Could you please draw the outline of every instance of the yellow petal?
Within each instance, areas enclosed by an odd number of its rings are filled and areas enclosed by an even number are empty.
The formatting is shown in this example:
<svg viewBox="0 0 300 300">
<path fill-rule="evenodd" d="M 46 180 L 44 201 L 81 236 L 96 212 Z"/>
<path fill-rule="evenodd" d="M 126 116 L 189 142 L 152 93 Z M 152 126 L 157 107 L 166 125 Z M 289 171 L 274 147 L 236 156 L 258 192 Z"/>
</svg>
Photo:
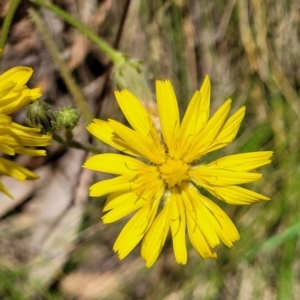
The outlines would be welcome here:
<svg viewBox="0 0 300 300">
<path fill-rule="evenodd" d="M 19 88 L 26 84 L 30 78 L 34 70 L 28 67 L 21 66 L 17 66 L 10 69 L 0 75 L 0 89 L 2 89 L 2 85 L 3 86 L 7 85 L 10 82 L 15 82 L 16 84 L 15 88 Z"/>
<path fill-rule="evenodd" d="M 195 137 L 187 155 L 185 157 L 185 161 L 190 162 L 200 158 L 206 151 L 214 140 L 223 124 L 229 112 L 231 105 L 231 100 L 229 99 L 219 108 L 213 116 L 208 122 L 204 129 L 198 134 Z"/>
<path fill-rule="evenodd" d="M 153 181 L 149 182 L 143 182 L 140 189 L 134 190 L 131 189 L 130 191 L 126 192 L 122 190 L 117 192 L 114 192 L 108 195 L 103 211 L 107 211 L 124 205 L 124 204 L 128 199 L 132 200 L 133 199 L 137 202 L 141 200 L 143 201 L 145 205 L 150 201 L 154 201 L 158 196 L 156 196 L 162 194 L 164 190 L 164 185 L 160 182 L 151 180 Z"/>
<path fill-rule="evenodd" d="M 136 131 L 147 137 L 151 137 L 156 145 L 160 148 L 160 141 L 159 136 L 156 129 L 151 117 L 145 108 L 141 103 L 132 93 L 127 90 L 120 91 L 122 92 L 115 91 L 115 95 L 118 103 L 121 109 L 129 123 Z"/>
<path fill-rule="evenodd" d="M 184 200 L 185 206 L 188 214 L 187 219 L 191 218 L 194 223 L 194 228 L 198 227 L 202 233 L 208 243 L 209 247 L 213 248 L 221 243 L 220 242 L 217 232 L 215 230 L 215 224 L 206 208 L 203 204 L 201 200 L 200 194 L 192 187 L 185 189 L 186 198 L 185 196 Z"/>
<path fill-rule="evenodd" d="M 163 149 L 156 146 L 151 139 L 148 138 L 118 122 L 113 120 L 109 120 L 109 125 L 116 134 L 128 145 L 132 145 L 137 152 L 142 156 L 146 158 L 150 161 L 157 164 L 161 164 L 165 159 L 165 157 Z"/>
<path fill-rule="evenodd" d="M 30 98 L 33 100 L 35 100 L 41 97 L 42 95 L 42 93 L 41 88 L 33 88 L 35 89 L 30 89 Z"/>
<path fill-rule="evenodd" d="M 37 156 L 45 156 L 47 154 L 46 151 L 47 150 L 41 150 L 28 148 L 22 147 L 16 147 L 14 148 L 15 152 L 15 153 L 24 155 Z"/>
<path fill-rule="evenodd" d="M 195 166 L 190 172 L 190 175 L 195 183 L 201 186 L 205 184 L 213 186 L 225 186 L 229 185 L 230 186 L 234 185 L 247 183 L 259 180 L 262 176 L 262 174 L 258 173 L 237 172 L 229 170 L 214 167 L 214 168 L 207 167 L 206 165 Z"/>
<path fill-rule="evenodd" d="M 123 201 L 122 205 L 117 206 L 113 209 L 109 211 L 106 215 L 102 217 L 103 223 L 111 223 L 116 221 L 139 209 L 143 206 L 145 205 L 145 200 L 140 198 L 139 200 L 137 195 L 133 193 L 127 193 L 126 196 L 128 196 L 125 201 Z"/>
<path fill-rule="evenodd" d="M 46 146 L 50 145 L 51 141 L 51 136 L 33 133 L 26 130 L 25 131 L 23 130 L 15 129 L 16 127 L 11 126 L 10 129 L 14 134 L 18 136 L 18 137 L 21 141 L 21 145 L 19 146 Z"/>
<path fill-rule="evenodd" d="M 201 216 L 198 216 L 197 215 L 193 206 L 193 201 L 190 200 L 188 196 L 184 191 L 181 195 L 185 205 L 186 213 L 187 226 L 189 238 L 194 249 L 204 258 L 217 258 L 217 255 L 214 249 L 209 244 L 207 240 L 199 226 L 198 223 L 201 222 Z M 196 216 L 198 217 L 196 219 L 195 216 Z"/>
<path fill-rule="evenodd" d="M 129 191 L 130 189 L 132 178 L 124 175 L 122 175 L 115 178 L 101 181 L 94 184 L 90 187 L 90 196 L 93 197 L 99 197 L 108 194 L 112 192 L 118 191 L 120 190 Z"/>
<path fill-rule="evenodd" d="M 191 144 L 194 138 L 195 134 L 200 132 L 204 128 L 207 123 L 209 117 L 210 103 L 210 81 L 208 76 L 206 76 L 200 90 L 195 92 L 189 104 L 186 112 L 183 119 L 180 130 L 180 135 L 178 151 L 178 156 L 184 155 Z"/>
<path fill-rule="evenodd" d="M 13 198 L 13 197 L 6 188 L 0 180 L 0 191 L 7 195 L 8 197 Z"/>
<path fill-rule="evenodd" d="M 0 157 L 0 174 L 1 174 L 13 177 L 21 181 L 28 180 L 32 180 L 37 179 L 40 177 L 31 171 L 13 162 L 6 159 Z"/>
<path fill-rule="evenodd" d="M 146 265 L 149 269 L 153 265 L 160 253 L 165 242 L 170 226 L 169 203 L 167 203 L 155 219 L 153 223 L 147 232 L 143 240 L 141 248 L 141 254 L 142 258 L 146 260 Z"/>
<path fill-rule="evenodd" d="M 5 144 L 7 136 L 6 138 L 6 136 L 2 136 L 1 138 L 0 136 L 0 151 L 4 154 L 11 155 L 11 156 L 15 155 L 15 150 L 11 147 L 10 146 Z"/>
<path fill-rule="evenodd" d="M 178 264 L 186 264 L 187 260 L 186 237 L 185 238 L 186 226 L 186 220 L 185 209 L 181 197 L 177 194 L 171 194 L 169 201 L 170 203 L 170 224 L 172 236 L 173 246 L 175 258 Z"/>
<path fill-rule="evenodd" d="M 226 121 L 223 128 L 222 128 L 220 132 L 212 143 L 206 151 L 206 153 L 208 153 L 216 150 L 226 146 L 235 138 L 240 127 L 240 126 L 245 114 L 245 107 L 242 107 Z"/>
<path fill-rule="evenodd" d="M 144 236 L 148 228 L 152 223 L 157 211 L 158 202 L 154 202 L 152 206 L 148 205 L 143 206 L 127 223 L 122 230 L 117 239 L 114 245 L 113 250 L 118 253 L 120 259 L 122 259 L 128 255 L 133 249 L 141 240 Z"/>
<path fill-rule="evenodd" d="M 213 202 L 207 198 L 202 195 L 199 194 L 202 202 L 210 212 L 211 213 L 211 217 L 210 219 L 216 222 L 211 222 L 211 224 L 214 224 L 214 228 L 216 232 L 222 241 L 226 246 L 231 247 L 235 241 L 239 240 L 240 237 L 238 232 L 235 226 L 229 217 L 225 214 L 223 210 Z"/>
<path fill-rule="evenodd" d="M 95 155 L 87 159 L 83 166 L 85 168 L 97 171 L 115 174 L 126 174 L 136 172 L 148 172 L 153 170 L 154 166 L 149 166 L 138 160 L 134 158 L 120 154 L 108 153 L 103 154 Z"/>
<path fill-rule="evenodd" d="M 30 94 L 30 90 L 25 86 L 17 89 L 18 90 L 14 89 L 7 94 L 6 96 L 1 98 L 1 102 L 0 113 L 8 114 L 9 115 L 30 103 L 33 100 Z"/>
<path fill-rule="evenodd" d="M 239 235 L 237 229 L 228 216 L 224 213 L 222 209 L 213 202 L 199 193 L 194 187 L 189 188 L 186 192 L 190 200 L 195 202 L 196 211 L 198 207 L 199 218 L 198 225 L 203 234 L 205 238 L 209 243 L 209 244 L 213 249 L 214 245 L 211 242 L 212 237 L 210 236 L 213 232 L 221 239 L 223 243 L 229 247 L 231 247 L 235 241 L 239 240 Z"/>
<path fill-rule="evenodd" d="M 17 83 L 18 82 L 6 82 L 5 84 L 1 84 L 0 82 L 0 105 L 2 108 L 2 104 L 1 102 L 3 101 L 1 101 L 3 97 L 4 97 L 16 87 Z"/>
<path fill-rule="evenodd" d="M 41 130 L 38 128 L 32 128 L 25 126 L 21 125 L 17 123 L 12 122 L 10 126 L 10 128 L 19 130 L 24 132 L 33 133 L 40 133 Z M 52 139 L 48 136 L 44 136 L 46 135 L 43 136 L 49 139 Z"/>
<path fill-rule="evenodd" d="M 223 157 L 206 165 L 207 168 L 213 167 L 226 169 L 235 171 L 236 172 L 248 172 L 256 169 L 271 162 L 270 158 L 274 153 L 271 151 L 261 151 L 257 152 L 254 152 L 237 154 Z"/>
<path fill-rule="evenodd" d="M 175 155 L 176 148 L 178 141 L 180 124 L 180 120 L 178 106 L 176 97 L 172 86 L 169 80 L 162 81 L 158 80 L 156 82 L 156 92 L 158 108 L 159 115 L 161 128 L 163 137 L 168 149 L 171 156 Z"/>
<path fill-rule="evenodd" d="M 116 208 L 123 205 L 128 199 L 132 199 L 134 196 L 136 200 L 138 197 L 136 193 L 131 191 L 127 192 L 121 191 L 117 191 L 119 192 L 114 192 L 109 194 L 106 200 L 103 210 L 103 212 Z"/>
<path fill-rule="evenodd" d="M 101 120 L 97 119 L 93 119 L 93 122 L 91 123 L 86 127 L 89 132 L 97 138 L 103 142 L 127 154 L 135 156 L 140 156 L 140 153 L 139 153 L 133 148 L 128 145 L 123 141 L 120 139 L 116 139 L 116 136 L 113 131 L 108 124 L 108 122 Z"/>
<path fill-rule="evenodd" d="M 237 205 L 247 205 L 260 201 L 266 201 L 271 199 L 263 195 L 249 190 L 238 186 L 215 187 L 212 187 L 208 185 L 207 185 L 203 187 L 206 189 L 212 194 L 219 199 L 226 202 L 227 203 Z"/>
<path fill-rule="evenodd" d="M 11 125 L 12 121 L 11 117 L 7 116 L 4 114 L 0 114 L 0 125 L 6 125 L 4 126 Z"/>
</svg>

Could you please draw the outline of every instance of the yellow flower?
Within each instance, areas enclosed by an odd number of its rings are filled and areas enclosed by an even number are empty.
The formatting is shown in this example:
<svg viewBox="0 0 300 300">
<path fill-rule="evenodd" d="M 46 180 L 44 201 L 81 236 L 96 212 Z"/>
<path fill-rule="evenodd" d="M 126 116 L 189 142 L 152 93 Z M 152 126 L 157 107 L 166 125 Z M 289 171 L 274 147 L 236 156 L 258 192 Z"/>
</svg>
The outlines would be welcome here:
<svg viewBox="0 0 300 300">
<path fill-rule="evenodd" d="M 40 134 L 40 129 L 30 128 L 18 124 L 12 121 L 11 117 L 9 115 L 41 96 L 41 90 L 38 88 L 30 89 L 25 85 L 33 73 L 33 69 L 26 67 L 19 66 L 10 69 L 2 74 L 0 76 L 0 152 L 7 155 L 22 154 L 36 156 L 41 156 L 46 154 L 45 150 L 38 150 L 31 148 L 34 147 L 46 146 L 50 144 L 51 138 L 50 136 Z M 0 157 L 0 174 L 10 176 L 22 181 L 27 179 L 31 180 L 39 178 L 36 174 L 16 163 L 2 157 Z M 12 196 L 0 180 L 0 190 L 11 198 Z"/>
<path fill-rule="evenodd" d="M 259 167 L 270 163 L 271 151 L 254 152 L 227 156 L 207 164 L 199 161 L 206 154 L 226 146 L 235 138 L 245 113 L 244 106 L 227 119 L 232 100 L 227 100 L 209 120 L 210 102 L 210 82 L 207 76 L 200 90 L 194 93 L 181 123 L 176 97 L 170 81 L 156 81 L 157 103 L 161 129 L 161 135 L 157 131 L 151 117 L 135 96 L 126 90 L 115 92 L 117 101 L 132 129 L 114 120 L 103 121 L 96 119 L 87 127 L 88 131 L 102 141 L 125 153 L 125 155 L 109 153 L 92 156 L 85 162 L 84 167 L 93 170 L 120 175 L 117 177 L 96 183 L 90 187 L 90 196 L 98 197 L 109 193 L 104 209 L 105 212 L 109 211 L 103 218 L 104 223 L 110 223 L 118 220 L 131 213 L 135 212 L 121 232 L 114 245 L 114 250 L 123 260 L 142 239 L 141 255 L 149 268 L 159 256 L 167 236 L 171 230 L 175 258 L 178 264 L 187 264 L 186 232 L 196 251 L 204 258 L 217 258 L 215 248 L 221 241 L 230 248 L 239 238 L 239 233 L 229 217 L 212 201 L 200 193 L 200 188 L 204 188 L 217 198 L 231 204 L 248 204 L 269 198 L 236 185 L 252 182 L 260 179 L 262 175 L 253 171 Z M 146 163 L 133 157 L 145 157 Z"/>
</svg>

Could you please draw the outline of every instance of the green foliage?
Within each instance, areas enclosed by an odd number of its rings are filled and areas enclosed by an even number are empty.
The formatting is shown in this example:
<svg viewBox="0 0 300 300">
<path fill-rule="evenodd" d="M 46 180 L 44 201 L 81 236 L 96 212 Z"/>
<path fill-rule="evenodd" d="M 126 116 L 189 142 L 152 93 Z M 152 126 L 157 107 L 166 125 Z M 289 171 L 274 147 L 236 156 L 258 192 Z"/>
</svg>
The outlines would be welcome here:
<svg viewBox="0 0 300 300">
<path fill-rule="evenodd" d="M 20 270 L 9 270 L 8 268 L 2 267 L 0 269 L 0 298 L 3 299 L 20 300 L 24 300 L 23 292 L 22 289 L 22 285 L 25 277 L 25 273 L 24 270 L 18 269 Z"/>
</svg>

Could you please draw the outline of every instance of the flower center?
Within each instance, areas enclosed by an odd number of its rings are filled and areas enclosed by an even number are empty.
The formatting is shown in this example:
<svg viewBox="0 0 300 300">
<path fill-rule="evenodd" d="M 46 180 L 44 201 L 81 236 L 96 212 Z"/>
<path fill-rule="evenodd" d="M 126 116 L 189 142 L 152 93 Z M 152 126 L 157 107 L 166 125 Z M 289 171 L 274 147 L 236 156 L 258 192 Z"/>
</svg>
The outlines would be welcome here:
<svg viewBox="0 0 300 300">
<path fill-rule="evenodd" d="M 181 160 L 177 160 L 169 158 L 168 158 L 166 162 L 160 166 L 159 165 L 159 169 L 161 177 L 169 187 L 180 186 L 182 186 L 181 185 L 183 181 L 187 181 L 189 178 L 188 174 L 189 166 L 189 165 Z"/>
</svg>

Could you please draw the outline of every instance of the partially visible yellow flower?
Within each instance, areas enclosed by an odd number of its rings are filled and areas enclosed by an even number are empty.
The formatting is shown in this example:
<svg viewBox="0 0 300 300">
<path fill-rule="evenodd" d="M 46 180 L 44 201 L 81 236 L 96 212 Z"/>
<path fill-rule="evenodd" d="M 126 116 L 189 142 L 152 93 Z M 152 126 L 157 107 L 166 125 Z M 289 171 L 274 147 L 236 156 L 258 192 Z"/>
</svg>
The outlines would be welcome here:
<svg viewBox="0 0 300 300">
<path fill-rule="evenodd" d="M 40 129 L 26 127 L 13 122 L 9 115 L 33 101 L 41 96 L 41 92 L 40 88 L 30 89 L 25 85 L 33 73 L 33 69 L 26 67 L 19 66 L 10 69 L 2 74 L 0 76 L 0 152 L 7 155 L 22 154 L 36 156 L 42 156 L 46 154 L 45 150 L 39 150 L 32 148 L 35 147 L 46 146 L 50 144 L 51 138 L 50 136 L 40 134 Z M 28 179 L 30 180 L 39 178 L 36 174 L 21 166 L 7 159 L 0 157 L 0 174 L 10 176 L 22 181 Z M 2 183 L 0 180 L 0 191 L 11 197 L 12 196 Z"/>
<path fill-rule="evenodd" d="M 210 82 L 207 76 L 200 90 L 195 92 L 181 122 L 176 97 L 170 81 L 156 81 L 156 91 L 161 133 L 157 132 L 151 117 L 135 96 L 126 90 L 115 92 L 116 99 L 132 129 L 114 120 L 103 121 L 96 119 L 87 127 L 88 131 L 102 141 L 123 152 L 126 155 L 110 153 L 91 156 L 83 166 L 93 170 L 120 175 L 114 178 L 95 183 L 90 189 L 90 196 L 97 197 L 109 194 L 104 208 L 105 212 L 109 211 L 103 218 L 104 223 L 114 222 L 132 213 L 135 213 L 122 230 L 114 245 L 114 250 L 123 260 L 141 240 L 141 256 L 145 259 L 147 267 L 152 266 L 161 251 L 169 232 L 171 232 L 176 263 L 187 264 L 186 233 L 193 247 L 203 258 L 217 258 L 215 247 L 222 242 L 230 248 L 239 238 L 239 234 L 235 226 L 223 210 L 199 191 L 205 189 L 217 198 L 230 204 L 249 204 L 262 200 L 270 200 L 267 197 L 236 185 L 252 182 L 260 179 L 262 174 L 255 172 L 257 168 L 270 163 L 271 151 L 264 151 L 227 156 L 207 164 L 202 161 L 205 154 L 224 147 L 235 138 L 245 113 L 244 106 L 227 119 L 232 102 L 229 98 L 210 119 Z M 147 162 L 136 159 L 135 157 L 144 158 Z"/>
</svg>

